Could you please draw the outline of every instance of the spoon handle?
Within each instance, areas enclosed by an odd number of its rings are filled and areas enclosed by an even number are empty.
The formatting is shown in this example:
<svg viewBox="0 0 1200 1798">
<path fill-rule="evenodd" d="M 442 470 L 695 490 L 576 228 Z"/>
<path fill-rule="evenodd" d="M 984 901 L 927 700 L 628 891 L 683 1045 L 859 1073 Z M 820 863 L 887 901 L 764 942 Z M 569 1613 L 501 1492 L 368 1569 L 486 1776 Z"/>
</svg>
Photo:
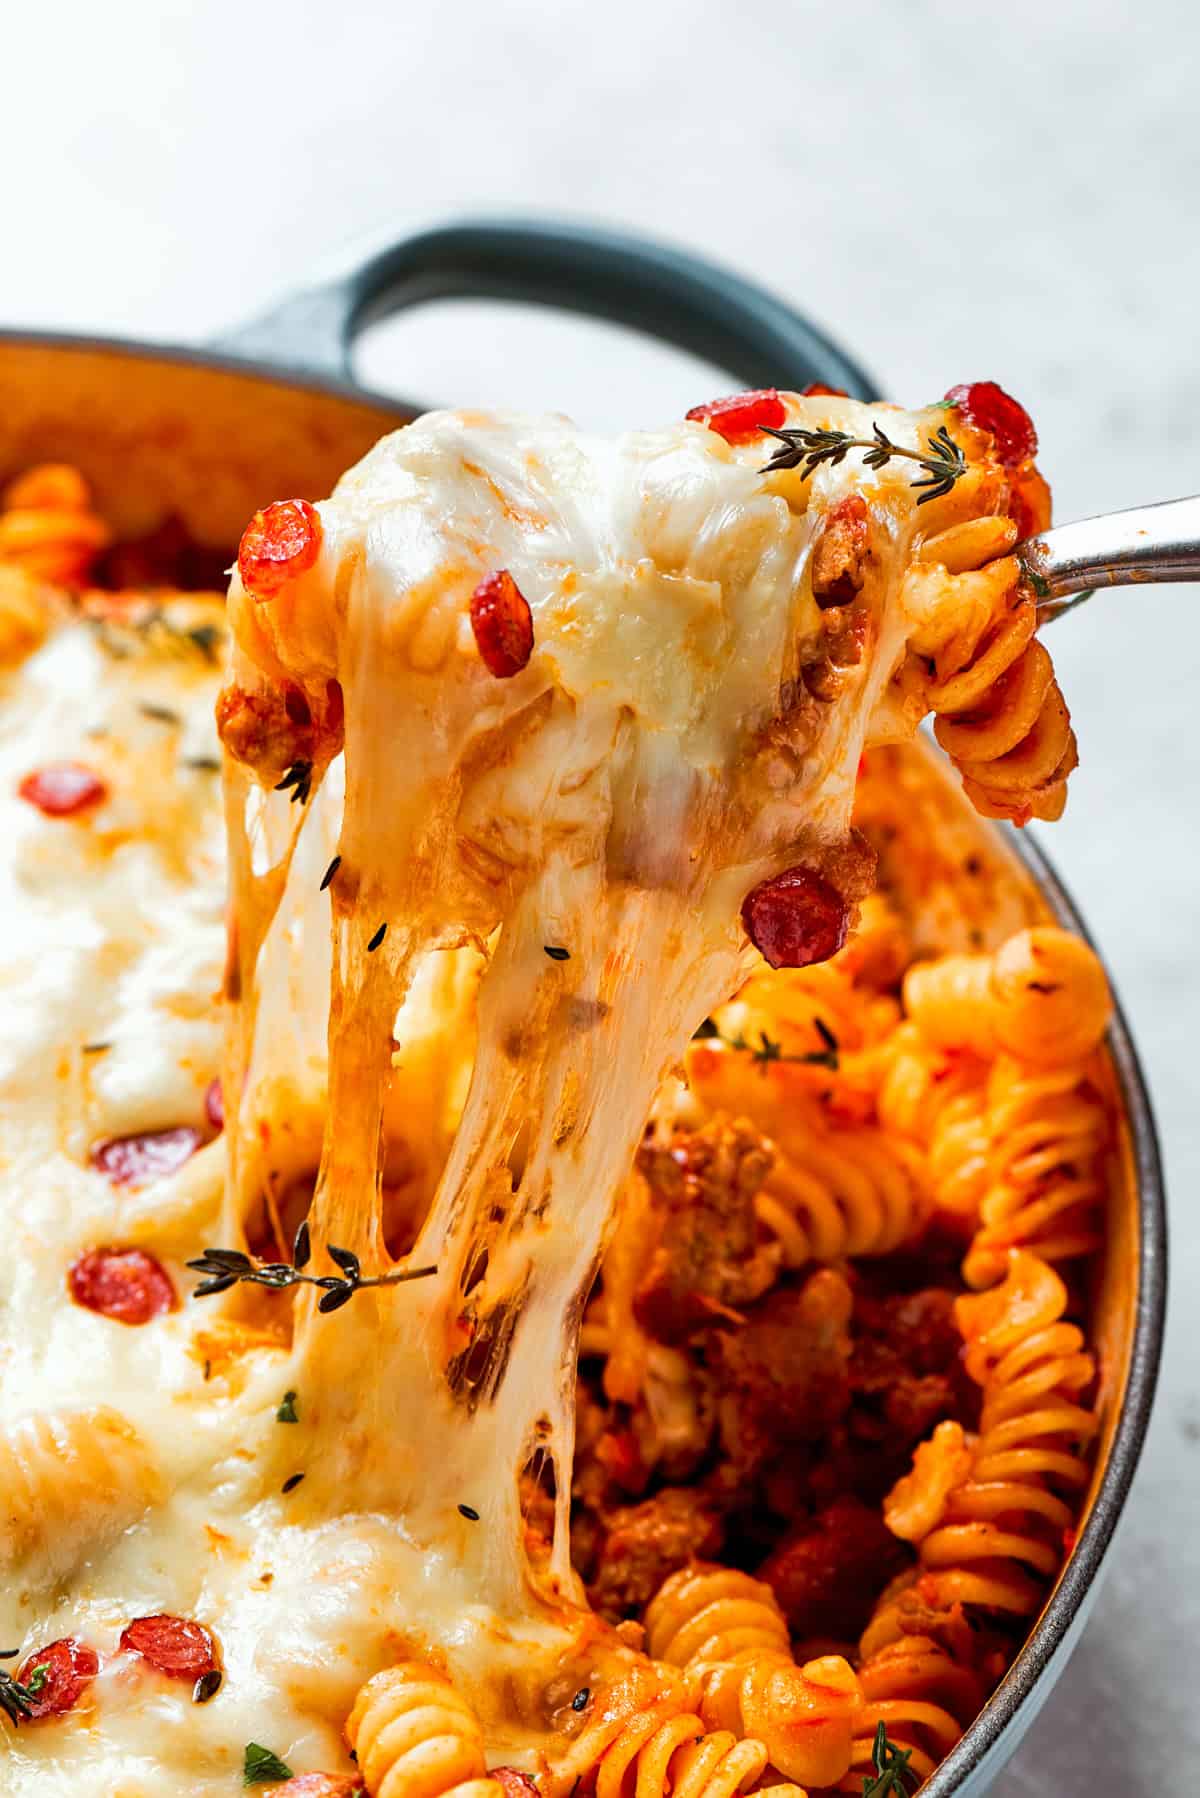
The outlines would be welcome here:
<svg viewBox="0 0 1200 1798">
<path fill-rule="evenodd" d="M 1080 603 L 1065 599 L 1069 594 L 1085 595 L 1098 587 L 1200 580 L 1200 496 L 1192 496 L 1092 518 L 1054 528 L 1020 543 L 1014 552 L 1039 597 L 1039 617 L 1045 623 Z"/>
</svg>

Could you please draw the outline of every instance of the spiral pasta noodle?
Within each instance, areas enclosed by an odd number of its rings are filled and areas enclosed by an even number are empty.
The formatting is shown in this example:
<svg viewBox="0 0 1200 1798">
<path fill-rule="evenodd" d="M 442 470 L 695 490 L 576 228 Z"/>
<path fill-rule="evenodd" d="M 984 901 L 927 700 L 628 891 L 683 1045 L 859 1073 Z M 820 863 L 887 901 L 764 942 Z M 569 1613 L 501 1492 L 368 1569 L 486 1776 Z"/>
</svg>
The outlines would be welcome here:
<svg viewBox="0 0 1200 1798">
<path fill-rule="evenodd" d="M 902 1635 L 863 1661 L 858 1671 L 864 1699 L 855 1721 L 851 1766 L 838 1789 L 860 1795 L 873 1769 L 872 1752 L 877 1725 L 883 1723 L 889 1740 L 897 1748 L 910 1751 L 909 1769 L 921 1780 L 927 1779 L 959 1740 L 982 1702 L 982 1685 L 973 1670 L 956 1662 L 946 1649 L 928 1636 Z"/>
<path fill-rule="evenodd" d="M 83 1411 L 38 1413 L 21 1419 L 0 1432 L 0 1567 L 11 1571 L 37 1560 L 42 1577 L 64 1578 L 103 1543 L 113 1540 L 163 1497 L 163 1483 L 142 1436 L 125 1417 L 107 1406 Z"/>
<path fill-rule="evenodd" d="M 112 540 L 110 530 L 92 508 L 91 492 L 81 474 L 68 464 L 44 464 L 31 468 L 8 485 L 0 499 L 0 563 L 7 563 L 42 581 L 75 588 L 84 582 L 98 553 Z"/>
<path fill-rule="evenodd" d="M 925 1592 L 940 1606 L 962 1605 L 1015 1616 L 1028 1616 L 1039 1608 L 1045 1583 L 1054 1577 L 1061 1563 L 1064 1533 L 1073 1527 L 1076 1504 L 1090 1474 L 1086 1450 L 1099 1425 L 1094 1412 L 1078 1402 L 1094 1378 L 1094 1364 L 1077 1326 L 1062 1321 L 1068 1295 L 1058 1274 L 1033 1253 L 1012 1253 L 1004 1282 L 985 1293 L 961 1297 L 955 1302 L 967 1371 L 983 1390 L 978 1440 L 968 1446 L 958 1424 L 943 1423 L 916 1453 L 913 1470 L 888 1494 L 883 1515 L 894 1532 L 917 1545 Z"/>
<path fill-rule="evenodd" d="M 963 1264 L 964 1279 L 974 1288 L 986 1287 L 1002 1275 L 1009 1253 L 1015 1249 L 1033 1250 L 1045 1261 L 1057 1263 L 1089 1254 L 1102 1242 L 1102 1213 L 1106 1195 L 1105 1153 L 1111 1132 L 1107 1109 L 1090 1084 L 1086 1069 L 1077 1066 L 1054 1070 L 1031 1069 L 1010 1057 L 1001 1057 L 993 1069 L 988 1088 L 989 1186 L 981 1202 L 979 1222 Z"/>
<path fill-rule="evenodd" d="M 707 1040 L 692 1044 L 686 1061 L 692 1091 L 707 1113 L 748 1119 L 773 1142 L 778 1154 L 754 1203 L 765 1234 L 778 1243 L 784 1267 L 800 1267 L 810 1260 L 831 1261 L 848 1255 L 883 1255 L 921 1232 L 930 1210 L 921 1158 L 909 1144 L 886 1135 L 871 1122 L 834 1127 L 797 1091 L 791 1076 L 802 1071 L 778 1062 L 756 1065 L 751 1055 Z"/>
<path fill-rule="evenodd" d="M 449 1679 L 432 1666 L 409 1660 L 374 1675 L 359 1691 L 344 1730 L 370 1798 L 505 1798 L 502 1783 L 487 1776 L 482 1731 L 474 1712 Z"/>
<path fill-rule="evenodd" d="M 1090 945 L 1068 931 L 1044 925 L 1018 932 L 993 954 L 953 955 L 914 965 L 906 975 L 903 988 L 905 1011 L 927 1042 L 942 1050 L 963 1049 L 985 1057 L 1002 1050 L 1038 1066 L 1058 1065 L 1083 1058 L 1099 1045 L 1111 1016 L 1112 1002 L 1103 968 Z"/>
<path fill-rule="evenodd" d="M 911 639 L 911 656 L 903 678 L 918 691 L 920 708 L 935 714 L 935 736 L 963 777 L 964 790 L 982 815 L 1019 823 L 1059 818 L 1065 805 L 1067 777 L 1079 759 L 1069 715 L 1046 651 L 1036 639 L 1037 607 L 1022 586 L 1018 562 L 1004 553 L 1016 540 L 1016 528 L 1008 519 L 978 518 L 956 523 L 925 542 L 904 580 L 909 610 L 926 621 Z"/>
<path fill-rule="evenodd" d="M 928 1042 L 914 1023 L 907 1023 L 896 1031 L 889 1046 L 889 1065 L 878 1096 L 879 1120 L 891 1139 L 909 1139 L 924 1151 L 926 1172 L 934 1213 L 956 1224 L 975 1228 L 990 1175 L 990 1144 L 986 1099 L 986 1065 L 974 1056 L 939 1049 Z"/>
<path fill-rule="evenodd" d="M 765 1742 L 772 1766 L 794 1778 L 825 1786 L 840 1778 L 850 1758 L 852 1721 L 861 1695 L 853 1671 L 840 1655 L 823 1656 L 798 1667 L 793 1660 L 786 1623 L 769 1587 L 736 1569 L 695 1563 L 668 1577 L 648 1607 L 645 1616 L 648 1650 L 655 1658 L 682 1669 L 704 1723 L 736 1735 L 744 1732 Z"/>
</svg>

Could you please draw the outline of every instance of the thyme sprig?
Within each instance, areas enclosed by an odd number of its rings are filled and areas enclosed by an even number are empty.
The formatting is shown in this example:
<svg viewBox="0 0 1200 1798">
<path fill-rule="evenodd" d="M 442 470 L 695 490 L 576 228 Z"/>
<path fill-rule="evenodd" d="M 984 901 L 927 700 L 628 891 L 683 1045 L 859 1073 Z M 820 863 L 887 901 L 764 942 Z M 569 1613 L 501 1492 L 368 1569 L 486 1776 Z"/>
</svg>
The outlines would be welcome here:
<svg viewBox="0 0 1200 1798">
<path fill-rule="evenodd" d="M 291 802 L 305 804 L 311 794 L 313 763 L 309 760 L 297 759 L 288 768 L 282 777 L 276 784 L 274 790 L 278 792 L 285 791 L 291 788 Z"/>
<path fill-rule="evenodd" d="M 908 1779 L 916 1780 L 915 1772 L 909 1765 L 913 1750 L 900 1748 L 888 1739 L 884 1722 L 880 1721 L 877 1726 L 872 1751 L 875 1778 L 864 1776 L 861 1798 L 909 1798 L 909 1787 L 904 1782 Z"/>
<path fill-rule="evenodd" d="M 17 1725 L 32 1714 L 36 1698 L 46 1683 L 48 1675 L 46 1665 L 38 1665 L 33 1670 L 27 1684 L 23 1684 L 7 1671 L 0 1669 L 0 1708 L 13 1724 Z"/>
<path fill-rule="evenodd" d="M 187 1267 L 206 1276 L 193 1290 L 193 1298 L 226 1291 L 238 1283 L 254 1284 L 277 1291 L 307 1283 L 323 1290 L 316 1309 L 325 1315 L 337 1310 L 362 1289 L 402 1284 L 436 1274 L 436 1265 L 405 1269 L 383 1275 L 363 1277 L 357 1255 L 346 1249 L 327 1244 L 328 1255 L 342 1271 L 341 1276 L 315 1276 L 304 1271 L 311 1257 L 311 1243 L 306 1220 L 298 1228 L 293 1249 L 293 1263 L 263 1262 L 238 1249 L 207 1248 L 201 1256 L 187 1262 Z"/>
<path fill-rule="evenodd" d="M 735 1037 L 725 1036 L 711 1018 L 705 1020 L 695 1033 L 695 1040 L 715 1039 L 731 1050 L 750 1054 L 753 1062 L 765 1068 L 771 1062 L 785 1062 L 826 1068 L 838 1072 L 840 1046 L 836 1036 L 818 1016 L 813 1019 L 814 1027 L 825 1046 L 822 1050 L 797 1054 L 785 1053 L 781 1041 L 771 1038 L 765 1030 L 757 1031 L 758 1043 L 751 1042 L 740 1030 Z"/>
<path fill-rule="evenodd" d="M 925 472 L 925 478 L 911 482 L 914 489 L 923 489 L 918 505 L 946 495 L 968 468 L 964 452 L 943 424 L 931 433 L 924 451 L 910 449 L 893 442 L 876 422 L 872 439 L 859 439 L 846 432 L 829 429 L 759 427 L 781 443 L 761 472 L 770 473 L 801 467 L 801 479 L 807 479 L 820 464 L 839 465 L 852 448 L 865 450 L 864 462 L 870 469 L 884 466 L 897 456 L 916 461 Z"/>
</svg>

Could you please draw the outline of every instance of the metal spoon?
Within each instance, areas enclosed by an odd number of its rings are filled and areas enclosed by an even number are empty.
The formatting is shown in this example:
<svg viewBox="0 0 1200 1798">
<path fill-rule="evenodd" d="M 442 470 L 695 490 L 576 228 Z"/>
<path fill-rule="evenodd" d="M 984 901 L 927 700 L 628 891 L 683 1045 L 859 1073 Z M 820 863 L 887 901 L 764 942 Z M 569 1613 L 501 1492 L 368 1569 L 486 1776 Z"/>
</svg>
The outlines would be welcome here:
<svg viewBox="0 0 1200 1798">
<path fill-rule="evenodd" d="M 1200 580 L 1200 495 L 1108 514 L 1054 528 L 1020 542 L 1013 552 L 1039 598 L 1039 623 L 1049 622 L 1080 605 L 1097 587 Z"/>
</svg>

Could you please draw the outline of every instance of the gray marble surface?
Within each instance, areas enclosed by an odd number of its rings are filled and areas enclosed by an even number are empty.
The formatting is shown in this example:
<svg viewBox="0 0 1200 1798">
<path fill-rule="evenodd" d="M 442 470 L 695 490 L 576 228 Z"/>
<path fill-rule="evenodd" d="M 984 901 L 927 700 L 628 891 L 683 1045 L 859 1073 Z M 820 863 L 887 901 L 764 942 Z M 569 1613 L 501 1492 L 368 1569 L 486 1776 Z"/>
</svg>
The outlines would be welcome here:
<svg viewBox="0 0 1200 1798">
<path fill-rule="evenodd" d="M 691 243 L 754 274 L 827 322 L 900 400 L 922 401 L 961 379 L 996 377 L 1030 406 L 1062 518 L 1200 489 L 1200 368 L 1193 342 L 1200 271 L 1200 127 L 1196 96 L 1200 17 L 1184 0 L 1018 0 L 986 9 L 938 0 L 860 0 L 855 7 L 761 0 L 515 0 L 420 6 L 359 0 L 114 0 L 104 7 L 23 8 L 6 20 L 7 72 L 0 136 L 5 171 L 0 311 L 4 321 L 194 340 L 261 307 L 348 238 L 471 209 L 532 209 L 592 215 Z M 1063 823 L 1041 834 L 1097 933 L 1127 1004 L 1157 1102 L 1172 1196 L 1174 1301 L 1156 1421 L 1103 1594 L 1069 1672 L 997 1789 L 1013 1798 L 1172 1791 L 1199 1750 L 1200 1549 L 1195 1528 L 1200 1435 L 1195 1292 L 1200 1286 L 1200 1099 L 1194 1055 L 1200 1005 L 1197 953 L 1200 591 L 1181 588 L 1111 594 L 1056 629 L 1054 649 L 1085 757 Z M 600 424 L 673 415 L 712 389 L 708 373 L 615 333 L 466 306 L 431 310 L 377 331 L 359 359 L 372 381 L 428 399 L 544 402 Z"/>
</svg>

